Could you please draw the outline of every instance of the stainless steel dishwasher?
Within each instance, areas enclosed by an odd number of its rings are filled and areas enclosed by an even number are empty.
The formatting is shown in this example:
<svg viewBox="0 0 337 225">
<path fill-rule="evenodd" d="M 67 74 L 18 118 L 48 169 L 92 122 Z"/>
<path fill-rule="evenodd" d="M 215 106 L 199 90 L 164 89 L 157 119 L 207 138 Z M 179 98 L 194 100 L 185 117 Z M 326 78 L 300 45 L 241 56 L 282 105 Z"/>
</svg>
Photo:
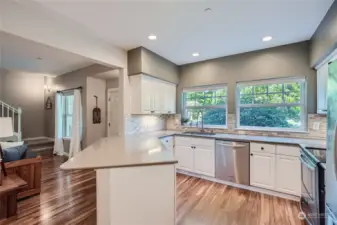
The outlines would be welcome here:
<svg viewBox="0 0 337 225">
<path fill-rule="evenodd" d="M 227 181 L 240 184 L 249 185 L 250 183 L 250 163 L 249 165 L 250 158 L 249 153 L 250 155 L 249 143 L 224 141 L 216 140 L 215 164 L 215 177 L 220 180 Z"/>
</svg>

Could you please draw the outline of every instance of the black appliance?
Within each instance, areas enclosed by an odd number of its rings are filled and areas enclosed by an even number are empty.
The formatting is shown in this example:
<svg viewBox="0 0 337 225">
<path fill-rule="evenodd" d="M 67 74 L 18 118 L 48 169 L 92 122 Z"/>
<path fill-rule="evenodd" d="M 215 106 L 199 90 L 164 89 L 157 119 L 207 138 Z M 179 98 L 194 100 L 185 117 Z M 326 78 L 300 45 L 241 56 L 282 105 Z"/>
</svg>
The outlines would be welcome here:
<svg viewBox="0 0 337 225">
<path fill-rule="evenodd" d="M 305 216 L 307 223 L 311 225 L 325 225 L 325 165 L 326 159 L 325 155 L 326 151 L 325 149 L 316 149 L 307 147 L 302 149 L 300 158 L 301 162 L 301 178 L 302 182 L 301 193 L 301 204 L 300 202 L 301 209 Z"/>
</svg>

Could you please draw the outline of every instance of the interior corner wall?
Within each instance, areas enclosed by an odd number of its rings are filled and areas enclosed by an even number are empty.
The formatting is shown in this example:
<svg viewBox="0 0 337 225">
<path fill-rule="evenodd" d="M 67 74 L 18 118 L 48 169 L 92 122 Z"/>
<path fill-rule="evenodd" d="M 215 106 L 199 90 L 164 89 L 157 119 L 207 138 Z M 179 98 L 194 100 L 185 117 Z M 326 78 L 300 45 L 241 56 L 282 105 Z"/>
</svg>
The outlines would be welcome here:
<svg viewBox="0 0 337 225">
<path fill-rule="evenodd" d="M 1 70 L 1 81 L 0 85 L 1 89 L 1 99 L 5 102 L 14 107 L 22 107 L 22 137 L 25 138 L 40 137 L 45 136 L 45 132 L 44 107 L 44 76 L 40 74 L 24 72 L 15 71 L 11 71 Z"/>
<path fill-rule="evenodd" d="M 310 65 L 314 67 L 318 65 L 337 48 L 337 1 L 334 1 L 327 13 L 315 32 L 311 40 Z"/>
<path fill-rule="evenodd" d="M 86 109 L 87 113 L 86 120 L 87 127 L 86 138 L 86 144 L 89 145 L 102 138 L 107 136 L 106 107 L 107 102 L 106 99 L 106 80 L 101 79 L 92 77 L 87 77 L 87 102 Z M 93 96 L 97 96 L 97 106 L 101 111 L 101 122 L 97 124 L 93 124 L 93 110 L 96 106 L 96 98 Z"/>
<path fill-rule="evenodd" d="M 232 114 L 235 113 L 235 91 L 237 82 L 287 77 L 305 76 L 307 80 L 307 103 L 308 113 L 316 113 L 316 101 L 317 83 L 316 72 L 310 67 L 309 60 L 309 42 L 298 43 L 251 52 L 230 56 L 185 65 L 181 66 L 180 82 L 178 86 L 177 95 L 177 106 L 180 106 L 181 95 L 183 88 L 197 86 L 219 84 L 223 83 L 228 85 L 228 113 Z M 180 107 L 176 108 L 180 111 Z"/>
</svg>

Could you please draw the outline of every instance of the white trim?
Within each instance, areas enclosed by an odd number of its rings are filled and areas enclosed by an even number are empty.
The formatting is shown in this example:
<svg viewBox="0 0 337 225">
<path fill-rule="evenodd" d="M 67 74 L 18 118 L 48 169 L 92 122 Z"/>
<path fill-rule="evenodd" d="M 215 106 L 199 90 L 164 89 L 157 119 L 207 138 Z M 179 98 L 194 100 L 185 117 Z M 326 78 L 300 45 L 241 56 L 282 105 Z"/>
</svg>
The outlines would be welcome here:
<svg viewBox="0 0 337 225">
<path fill-rule="evenodd" d="M 260 188 L 257 187 L 244 185 L 221 180 L 211 177 L 203 175 L 192 173 L 194 172 L 189 172 L 178 169 L 176 169 L 176 172 L 182 174 L 189 176 L 191 176 L 210 181 L 235 187 L 247 190 L 269 195 L 278 197 L 295 201 L 299 202 L 300 201 L 300 197 L 298 196 L 291 195 L 271 190 Z"/>
<path fill-rule="evenodd" d="M 107 103 L 106 107 L 107 111 L 106 109 L 107 114 L 106 127 L 106 132 L 108 138 L 110 135 L 109 123 L 110 119 L 109 102 L 109 94 L 115 92 L 116 94 L 116 91 L 119 97 L 119 88 L 110 88 L 108 89 L 107 90 L 107 97 L 106 99 Z M 120 98 L 118 98 L 119 100 L 120 102 Z M 118 132 L 119 134 L 119 131 Z"/>
<path fill-rule="evenodd" d="M 325 58 L 322 62 L 318 64 L 315 68 L 317 70 L 324 66 L 326 64 L 335 60 L 337 60 L 337 47 L 332 53 Z"/>
<path fill-rule="evenodd" d="M 204 85 L 200 86 L 186 87 L 184 87 L 182 92 L 190 92 L 205 91 L 212 90 L 223 89 L 224 87 L 227 88 L 228 86 L 228 84 L 226 83 L 223 83 L 219 84 Z M 228 94 L 228 91 L 227 92 Z"/>
<path fill-rule="evenodd" d="M 69 153 L 68 152 L 64 152 L 63 155 L 64 156 L 65 156 L 69 158 Z"/>
<path fill-rule="evenodd" d="M 307 133 L 308 129 L 308 125 L 307 102 L 307 82 L 306 77 L 291 77 L 287 78 L 272 79 L 253 81 L 241 83 L 237 83 L 236 88 L 236 97 L 235 95 L 236 101 L 236 129 L 249 130 L 263 131 L 286 132 Z M 285 107 L 289 106 L 297 106 L 301 107 L 301 113 L 300 117 L 301 121 L 301 126 L 295 129 L 287 128 L 269 127 L 247 126 L 240 126 L 240 108 L 248 108 L 257 107 L 255 108 L 264 107 Z M 284 84 L 288 82 L 293 82 L 295 81 L 301 83 L 301 97 L 299 103 L 289 103 L 267 104 L 240 104 L 240 88 L 247 86 L 253 86 L 261 84 Z M 255 96 L 254 92 L 250 95 L 253 97 Z M 280 93 L 285 94 L 284 89 Z M 268 95 L 268 89 L 266 93 Z"/>
</svg>

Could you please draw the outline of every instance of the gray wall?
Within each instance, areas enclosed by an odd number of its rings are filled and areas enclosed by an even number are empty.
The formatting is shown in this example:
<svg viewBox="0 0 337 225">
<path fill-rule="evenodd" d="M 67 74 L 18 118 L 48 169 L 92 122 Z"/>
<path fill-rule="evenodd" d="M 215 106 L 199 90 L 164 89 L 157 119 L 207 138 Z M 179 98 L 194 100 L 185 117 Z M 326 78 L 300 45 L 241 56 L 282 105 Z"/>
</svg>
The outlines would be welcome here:
<svg viewBox="0 0 337 225">
<path fill-rule="evenodd" d="M 106 87 L 107 89 L 112 88 L 118 88 L 119 86 L 119 79 L 117 78 L 115 79 L 111 79 L 106 81 Z"/>
<path fill-rule="evenodd" d="M 178 112 L 180 109 L 180 100 L 182 89 L 186 87 L 224 83 L 228 84 L 228 113 L 235 113 L 235 92 L 236 82 L 283 77 L 306 76 L 308 84 L 308 113 L 316 113 L 316 80 L 315 71 L 310 68 L 309 61 L 309 42 L 303 42 L 294 44 L 241 54 L 225 57 L 210 60 L 181 66 L 181 70 L 180 81 L 177 92 L 178 100 Z"/>
<path fill-rule="evenodd" d="M 326 57 L 335 49 L 337 48 L 337 1 L 334 2 L 328 12 L 325 16 L 323 20 L 315 32 L 311 40 L 311 46 L 310 63 L 312 67 L 313 67 L 320 63 Z"/>
<path fill-rule="evenodd" d="M 1 92 L 1 100 L 15 107 L 22 107 L 22 126 L 23 138 L 38 137 L 45 136 L 45 129 L 44 112 L 44 77 L 40 74 L 31 73 L 14 71 L 8 71 L 2 70 L 1 77 L 1 84 L 0 88 Z"/>
<path fill-rule="evenodd" d="M 96 141 L 106 136 L 107 132 L 106 129 L 107 125 L 106 120 L 107 113 L 106 112 L 106 107 L 107 103 L 106 98 L 106 81 L 102 79 L 90 77 L 87 77 L 87 102 L 85 110 L 86 110 L 87 114 L 86 122 L 87 126 L 86 133 L 86 145 L 90 145 Z M 96 106 L 96 100 L 93 96 L 98 96 L 97 104 L 101 111 L 101 124 L 93 124 L 93 110 Z"/>
<path fill-rule="evenodd" d="M 179 67 L 173 63 L 166 59 L 147 49 L 139 46 L 139 48 L 128 51 L 128 71 L 129 75 L 136 75 L 134 74 L 144 73 L 158 78 L 164 80 L 174 83 L 179 83 Z"/>
</svg>

